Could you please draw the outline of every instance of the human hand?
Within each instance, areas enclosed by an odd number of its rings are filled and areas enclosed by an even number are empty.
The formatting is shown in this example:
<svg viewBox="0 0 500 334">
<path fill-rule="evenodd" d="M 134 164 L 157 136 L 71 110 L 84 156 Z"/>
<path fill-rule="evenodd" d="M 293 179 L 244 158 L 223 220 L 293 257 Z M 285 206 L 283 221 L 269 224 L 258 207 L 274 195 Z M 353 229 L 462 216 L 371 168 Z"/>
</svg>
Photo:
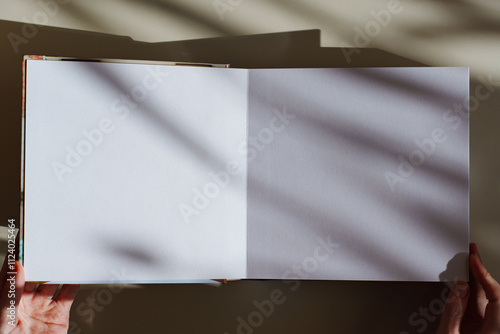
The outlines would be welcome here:
<svg viewBox="0 0 500 334">
<path fill-rule="evenodd" d="M 0 274 L 0 334 L 13 334 L 62 333 L 66 334 L 69 326 L 69 314 L 71 305 L 75 298 L 78 291 L 78 285 L 63 285 L 59 293 L 55 299 L 53 298 L 58 288 L 58 284 L 42 284 L 36 289 L 36 283 L 25 283 L 24 269 L 20 262 L 16 261 L 15 266 L 16 275 L 7 274 L 7 258 L 6 258 Z M 13 303 L 16 307 L 15 317 L 12 322 L 10 315 L 14 312 L 10 304 Z"/>
<path fill-rule="evenodd" d="M 471 274 L 470 277 L 470 289 L 466 282 L 458 282 L 452 287 L 445 304 L 437 334 L 467 334 L 471 333 L 480 334 L 489 334 L 500 333 L 500 285 L 488 272 L 482 264 L 476 244 L 470 243 L 470 250 L 469 265 Z"/>
</svg>

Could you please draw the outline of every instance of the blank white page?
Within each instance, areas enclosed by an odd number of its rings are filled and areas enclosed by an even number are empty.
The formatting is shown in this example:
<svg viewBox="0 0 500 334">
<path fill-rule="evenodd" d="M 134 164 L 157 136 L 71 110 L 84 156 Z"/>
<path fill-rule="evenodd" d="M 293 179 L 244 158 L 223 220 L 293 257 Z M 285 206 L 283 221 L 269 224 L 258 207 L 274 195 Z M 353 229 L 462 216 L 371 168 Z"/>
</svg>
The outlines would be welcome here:
<svg viewBox="0 0 500 334">
<path fill-rule="evenodd" d="M 24 263 L 28 280 L 68 282 L 161 282 L 186 279 L 241 278 L 435 281 L 467 278 L 468 222 L 468 68 L 298 69 L 277 69 L 247 70 L 49 61 L 28 61 L 26 114 Z"/>
<path fill-rule="evenodd" d="M 467 279 L 468 239 L 468 68 L 367 68 L 363 69 L 268 69 L 250 70 L 249 83 L 248 210 L 248 278 L 428 281 Z"/>
<path fill-rule="evenodd" d="M 157 282 L 182 279 L 239 278 L 246 276 L 246 158 L 237 148 L 246 139 L 247 71 L 228 69 L 66 61 L 43 61 L 29 60 L 27 66 L 27 86 L 25 142 L 25 199 L 24 262 L 27 281 L 90 282 Z"/>
</svg>

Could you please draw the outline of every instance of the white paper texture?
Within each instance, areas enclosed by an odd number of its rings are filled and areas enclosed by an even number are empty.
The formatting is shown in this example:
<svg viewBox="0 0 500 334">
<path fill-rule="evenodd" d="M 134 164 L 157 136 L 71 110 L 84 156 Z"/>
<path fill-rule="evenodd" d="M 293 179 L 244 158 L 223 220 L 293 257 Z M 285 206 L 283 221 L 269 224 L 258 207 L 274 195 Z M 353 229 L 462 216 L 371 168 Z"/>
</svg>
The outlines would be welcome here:
<svg viewBox="0 0 500 334">
<path fill-rule="evenodd" d="M 26 279 L 40 281 L 128 281 L 143 282 L 185 279 L 239 278 L 246 276 L 246 157 L 238 152 L 238 145 L 246 139 L 247 72 L 235 70 L 228 72 L 223 69 L 57 61 L 28 61 L 26 120 L 25 235 L 24 240 Z M 225 170 L 229 160 L 239 164 L 241 170 L 214 199 L 196 197 L 196 189 L 202 192 L 207 185 L 215 182 L 209 173 Z M 54 172 L 54 161 L 66 165 L 69 150 L 79 150 L 87 155 L 71 159 L 71 172 L 58 173 Z M 185 219 L 180 210 L 182 204 L 199 211 Z M 109 131 L 101 136 L 91 130 L 102 128 Z M 209 194 L 215 194 L 215 189 L 209 187 Z M 94 133 L 94 145 L 89 138 Z M 198 210 L 193 203 L 199 201 Z"/>
<path fill-rule="evenodd" d="M 376 69 L 281 69 L 251 70 L 249 80 L 249 144 L 248 185 L 248 278 L 433 281 L 468 278 L 468 68 L 380 68 Z M 399 175 L 400 155 L 409 161 L 411 155 L 415 164 L 412 172 L 404 170 L 403 176 Z M 388 171 L 400 176 L 401 182 L 387 182 L 385 175 Z M 439 143 L 429 141 L 434 130 Z M 461 105 L 462 116 L 455 109 L 455 104 Z"/>
<path fill-rule="evenodd" d="M 468 226 L 468 107 L 468 68 L 296 69 L 269 69 L 247 70 L 62 61 L 29 61 L 27 75 L 24 262 L 27 280 L 69 282 L 158 282 L 220 278 L 314 279 L 436 281 L 467 278 Z"/>
</svg>

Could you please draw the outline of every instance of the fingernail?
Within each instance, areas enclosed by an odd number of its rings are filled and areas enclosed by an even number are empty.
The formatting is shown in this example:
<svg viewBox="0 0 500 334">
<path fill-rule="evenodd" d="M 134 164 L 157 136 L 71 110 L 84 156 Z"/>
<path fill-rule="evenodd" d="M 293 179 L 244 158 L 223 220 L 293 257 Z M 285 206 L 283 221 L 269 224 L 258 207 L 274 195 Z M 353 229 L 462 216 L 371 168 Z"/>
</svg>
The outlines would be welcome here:
<svg viewBox="0 0 500 334">
<path fill-rule="evenodd" d="M 468 292 L 468 285 L 466 282 L 460 281 L 453 286 L 452 290 L 455 295 L 461 298 L 465 296 Z"/>
</svg>

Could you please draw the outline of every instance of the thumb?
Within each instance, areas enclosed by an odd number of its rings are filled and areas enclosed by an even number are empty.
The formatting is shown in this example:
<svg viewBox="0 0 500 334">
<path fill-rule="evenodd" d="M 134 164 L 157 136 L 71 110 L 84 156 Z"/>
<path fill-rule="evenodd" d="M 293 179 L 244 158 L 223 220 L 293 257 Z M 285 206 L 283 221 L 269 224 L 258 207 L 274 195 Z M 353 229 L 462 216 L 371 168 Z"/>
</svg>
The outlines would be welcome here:
<svg viewBox="0 0 500 334">
<path fill-rule="evenodd" d="M 464 314 L 468 300 L 469 296 L 469 288 L 466 282 L 458 282 L 453 285 L 451 290 L 445 303 L 439 326 L 437 334 L 458 334 L 460 329 L 460 324 Z"/>
<path fill-rule="evenodd" d="M 17 310 L 23 290 L 25 282 L 24 270 L 19 261 L 16 261 L 14 267 L 10 266 L 11 272 L 6 272 L 6 286 L 4 286 L 4 291 L 2 291 L 2 307 L 0 311 L 0 333 L 10 333 L 16 324 L 18 319 L 17 314 Z"/>
<path fill-rule="evenodd" d="M 15 303 L 16 307 L 18 306 L 24 289 L 25 283 L 25 276 L 24 269 L 22 265 L 19 261 L 16 260 L 15 263 L 16 272 L 15 287 Z"/>
</svg>

